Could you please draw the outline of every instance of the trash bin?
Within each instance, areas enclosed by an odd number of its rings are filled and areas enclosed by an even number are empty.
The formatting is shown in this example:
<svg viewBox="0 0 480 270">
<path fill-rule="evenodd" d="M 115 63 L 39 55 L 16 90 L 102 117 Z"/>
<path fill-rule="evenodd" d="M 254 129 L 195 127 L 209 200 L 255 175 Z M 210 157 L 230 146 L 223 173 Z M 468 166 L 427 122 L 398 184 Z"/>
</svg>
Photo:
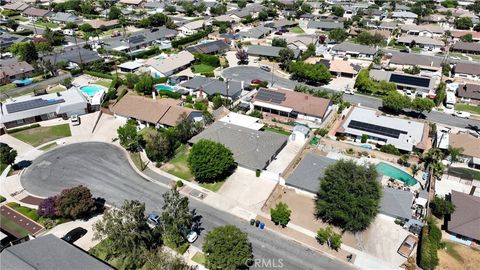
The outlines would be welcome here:
<svg viewBox="0 0 480 270">
<path fill-rule="evenodd" d="M 265 224 L 263 223 L 261 223 L 259 227 L 262 231 L 265 227 Z"/>
<path fill-rule="evenodd" d="M 251 219 L 250 221 L 250 225 L 253 226 L 255 223 L 255 219 Z"/>
<path fill-rule="evenodd" d="M 259 226 L 261 222 L 258 220 L 256 220 L 255 225 L 256 227 L 260 227 Z"/>
</svg>

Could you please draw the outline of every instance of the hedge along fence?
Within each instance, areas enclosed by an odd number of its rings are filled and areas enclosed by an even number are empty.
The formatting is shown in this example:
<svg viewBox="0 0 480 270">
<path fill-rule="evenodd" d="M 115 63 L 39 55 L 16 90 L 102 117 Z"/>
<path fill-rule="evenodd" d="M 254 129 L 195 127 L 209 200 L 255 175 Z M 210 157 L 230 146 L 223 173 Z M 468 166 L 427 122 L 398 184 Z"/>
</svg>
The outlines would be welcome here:
<svg viewBox="0 0 480 270">
<path fill-rule="evenodd" d="M 115 76 L 111 74 L 109 74 L 98 72 L 88 70 L 84 70 L 84 73 L 92 76 L 101 78 L 113 80 Z"/>
<path fill-rule="evenodd" d="M 162 90 L 158 91 L 158 93 L 160 96 L 166 96 L 170 98 L 176 99 L 180 99 L 182 95 L 181 93 L 168 91 L 169 90 Z"/>
<path fill-rule="evenodd" d="M 181 39 L 176 40 L 172 41 L 172 47 L 174 48 L 178 48 L 179 46 L 194 42 L 198 40 L 207 36 L 211 32 L 208 30 L 204 30 L 206 31 L 201 31 Z"/>
<path fill-rule="evenodd" d="M 31 129 L 40 127 L 40 124 L 33 124 L 31 125 L 19 128 L 10 129 L 9 128 L 8 133 L 14 133 L 22 131 Z"/>
<path fill-rule="evenodd" d="M 149 57 L 160 53 L 160 49 L 158 47 L 154 47 L 154 48 L 147 50 L 135 53 L 132 54 L 133 57 L 140 58 L 144 59 Z"/>
<path fill-rule="evenodd" d="M 441 231 L 437 226 L 435 222 L 432 218 L 429 218 L 427 224 L 422 228 L 422 232 L 420 236 L 420 240 L 418 250 L 418 264 L 422 269 L 427 270 L 434 270 L 438 264 L 439 260 L 437 252 L 442 246 L 441 239 L 442 235 Z"/>
</svg>

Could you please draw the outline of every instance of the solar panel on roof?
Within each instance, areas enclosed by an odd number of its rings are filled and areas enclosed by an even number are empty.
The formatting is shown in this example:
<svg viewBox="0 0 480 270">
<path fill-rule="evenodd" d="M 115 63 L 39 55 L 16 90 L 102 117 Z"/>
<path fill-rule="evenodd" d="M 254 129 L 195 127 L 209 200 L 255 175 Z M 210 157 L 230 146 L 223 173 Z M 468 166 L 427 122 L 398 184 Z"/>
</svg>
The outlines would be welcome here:
<svg viewBox="0 0 480 270">
<path fill-rule="evenodd" d="M 256 98 L 257 99 L 264 101 L 276 103 L 280 104 L 281 102 L 285 100 L 285 95 L 284 93 L 276 92 L 264 89 L 262 90 L 261 90 L 257 93 Z"/>
<path fill-rule="evenodd" d="M 8 113 L 14 113 L 33 109 L 52 105 L 65 102 L 65 100 L 63 99 L 47 99 L 37 98 L 39 99 L 35 99 L 27 101 L 13 103 L 11 104 L 7 104 L 6 107 Z"/>
<path fill-rule="evenodd" d="M 413 85 L 421 87 L 428 87 L 430 83 L 430 79 L 429 78 L 425 78 L 410 76 L 405 75 L 401 74 L 391 74 L 390 81 L 391 82 L 402 84 Z"/>
<path fill-rule="evenodd" d="M 407 132 L 405 131 L 400 130 L 381 126 L 362 122 L 354 120 L 351 120 L 348 126 L 350 128 L 364 131 L 372 133 L 386 136 L 394 138 L 399 138 L 400 134 L 407 134 Z"/>
</svg>

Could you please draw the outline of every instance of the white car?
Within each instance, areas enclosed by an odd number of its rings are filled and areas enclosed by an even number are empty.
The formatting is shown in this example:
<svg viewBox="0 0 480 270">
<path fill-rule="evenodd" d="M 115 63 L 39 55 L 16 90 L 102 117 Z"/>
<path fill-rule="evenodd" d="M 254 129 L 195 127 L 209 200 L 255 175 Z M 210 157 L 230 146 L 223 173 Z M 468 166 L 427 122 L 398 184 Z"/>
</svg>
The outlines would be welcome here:
<svg viewBox="0 0 480 270">
<path fill-rule="evenodd" d="M 267 72 L 271 72 L 271 68 L 269 66 L 263 65 L 259 67 L 261 68 L 259 69 L 266 71 Z"/>
<path fill-rule="evenodd" d="M 347 89 L 346 88 L 344 92 L 345 94 L 354 95 L 354 93 L 353 89 L 349 88 L 348 88 Z"/>
<path fill-rule="evenodd" d="M 72 115 L 70 119 L 72 126 L 75 126 L 80 125 L 80 117 L 77 115 Z"/>
<path fill-rule="evenodd" d="M 195 231 L 191 230 L 186 237 L 186 240 L 190 243 L 191 243 L 195 242 L 198 237 L 198 233 Z"/>
<path fill-rule="evenodd" d="M 470 113 L 461 111 L 455 111 L 453 115 L 460 118 L 469 119 L 470 115 Z"/>
</svg>

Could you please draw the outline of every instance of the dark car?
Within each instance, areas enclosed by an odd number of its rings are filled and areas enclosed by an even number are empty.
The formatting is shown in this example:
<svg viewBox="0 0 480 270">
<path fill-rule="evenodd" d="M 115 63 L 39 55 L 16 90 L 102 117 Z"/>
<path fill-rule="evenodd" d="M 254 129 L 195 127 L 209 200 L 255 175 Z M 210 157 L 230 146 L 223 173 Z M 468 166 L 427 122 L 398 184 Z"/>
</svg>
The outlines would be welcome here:
<svg viewBox="0 0 480 270">
<path fill-rule="evenodd" d="M 63 236 L 61 239 L 69 243 L 73 243 L 82 237 L 87 233 L 87 230 L 81 227 L 76 227 L 78 228 L 73 229 Z"/>
<path fill-rule="evenodd" d="M 277 31 L 284 33 L 290 32 L 289 31 L 289 30 L 284 28 L 281 29 Z"/>
<path fill-rule="evenodd" d="M 283 33 L 279 31 L 278 31 L 273 34 L 277 35 L 283 35 Z"/>
</svg>

